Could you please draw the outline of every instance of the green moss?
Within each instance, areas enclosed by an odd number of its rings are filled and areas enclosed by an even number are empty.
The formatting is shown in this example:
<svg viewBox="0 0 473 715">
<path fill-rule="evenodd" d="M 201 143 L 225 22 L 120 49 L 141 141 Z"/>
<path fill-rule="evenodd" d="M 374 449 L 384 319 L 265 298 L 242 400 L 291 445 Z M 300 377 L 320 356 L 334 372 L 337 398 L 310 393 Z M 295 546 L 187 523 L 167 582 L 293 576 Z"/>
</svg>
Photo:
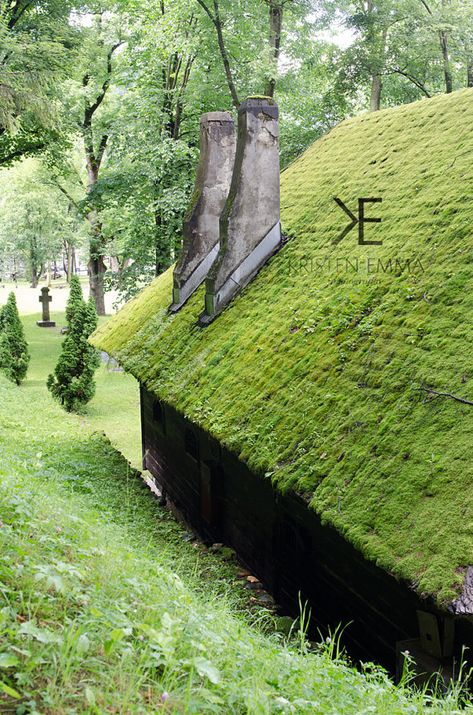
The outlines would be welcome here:
<svg viewBox="0 0 473 715">
<path fill-rule="evenodd" d="M 108 351 L 149 388 L 197 422 L 281 489 L 294 488 L 308 500 L 313 508 L 372 560 L 447 604 L 461 588 L 462 568 L 473 562 L 473 471 L 470 453 L 473 436 L 473 408 L 444 397 L 433 397 L 420 388 L 425 385 L 473 400 L 473 320 L 473 202 L 470 191 L 473 184 L 473 90 L 465 91 L 347 120 L 317 142 L 282 175 L 282 218 L 285 232 L 293 237 L 214 323 L 203 330 L 195 325 L 204 302 L 201 289 L 175 317 L 165 312 L 171 300 L 172 271 L 163 274 L 95 335 L 94 344 Z M 339 243 L 334 242 L 349 220 L 332 199 L 337 196 L 356 212 L 358 197 L 383 197 L 383 204 L 367 205 L 367 215 L 382 217 L 381 225 L 367 224 L 365 239 L 384 241 L 382 246 L 358 246 L 356 228 Z M 379 259 L 392 270 L 375 272 Z M 358 258 L 360 271 L 352 270 Z"/>
<path fill-rule="evenodd" d="M 190 199 L 188 207 L 184 216 L 184 221 L 190 221 L 197 205 L 201 197 L 201 191 L 199 187 L 195 187 Z"/>
</svg>

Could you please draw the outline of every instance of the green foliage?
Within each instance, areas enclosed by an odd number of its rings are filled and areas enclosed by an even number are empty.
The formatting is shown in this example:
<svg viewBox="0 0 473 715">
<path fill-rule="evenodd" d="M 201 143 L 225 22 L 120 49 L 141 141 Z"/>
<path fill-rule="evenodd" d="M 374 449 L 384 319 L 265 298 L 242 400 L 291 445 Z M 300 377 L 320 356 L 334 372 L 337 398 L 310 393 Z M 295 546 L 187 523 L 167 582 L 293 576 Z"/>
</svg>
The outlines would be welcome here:
<svg viewBox="0 0 473 715">
<path fill-rule="evenodd" d="M 78 320 L 84 303 L 82 287 L 78 276 L 75 275 L 71 277 L 69 285 L 69 295 L 67 303 L 65 316 L 68 327 Z"/>
<path fill-rule="evenodd" d="M 109 286 L 119 290 L 121 298 L 128 299 L 134 295 L 158 273 L 164 271 L 174 260 L 180 246 L 183 215 L 186 208 L 194 174 L 196 151 L 185 142 L 164 136 L 159 143 L 155 142 L 153 125 L 145 127 L 140 124 L 127 128 L 130 140 L 125 153 L 117 152 L 109 164 L 105 178 L 98 186 L 95 196 L 100 192 L 101 215 L 111 251 L 119 258 L 120 270 L 109 277 Z M 136 132 L 140 133 L 142 140 L 138 145 Z M 148 142 L 143 142 L 143 136 L 147 136 Z"/>
<path fill-rule="evenodd" d="M 25 338 L 22 324 L 19 316 L 14 293 L 10 292 L 6 305 L 1 308 L 0 313 L 0 370 L 13 382 L 20 385 L 27 373 L 29 360 L 28 347 Z"/>
<path fill-rule="evenodd" d="M 67 325 L 67 333 L 62 345 L 61 354 L 53 374 L 48 375 L 47 386 L 54 398 L 58 400 L 67 411 L 78 411 L 91 400 L 95 393 L 94 373 L 99 365 L 98 353 L 88 342 L 89 337 L 97 327 L 97 316 L 94 302 L 91 297 L 87 303 L 83 299 L 81 285 L 76 275 L 71 278 L 71 291 L 66 309 Z"/>
<path fill-rule="evenodd" d="M 69 21 L 71 4 L 60 0 L 17 0 L 10 3 L 2 1 L 0 16 L 0 50 L 2 58 L 2 91 L 0 103 L 0 166 L 6 166 L 23 157 L 43 151 L 52 143 L 62 140 L 58 127 L 60 114 L 60 86 L 70 69 L 78 32 Z"/>
<path fill-rule="evenodd" d="M 85 187 L 64 160 L 56 169 L 63 176 L 73 176 L 84 198 L 79 204 L 84 217 L 90 212 L 99 219 L 101 234 L 107 253 L 116 256 L 115 269 L 106 275 L 106 286 L 118 289 L 121 297 L 129 298 L 174 261 L 180 246 L 183 215 L 192 189 L 197 153 L 200 115 L 204 112 L 232 108 L 213 28 L 207 16 L 196 3 L 167 0 L 163 4 L 151 3 L 145 6 L 121 1 L 119 16 L 93 25 L 85 32 L 80 61 L 72 79 L 66 84 L 65 103 L 72 131 L 80 130 L 85 100 L 91 102 L 99 95 L 104 80 L 104 53 L 117 36 L 127 40 L 114 55 L 110 87 L 94 117 L 91 129 L 92 143 L 97 149 L 103 137 L 107 138 L 106 160 L 100 164 L 97 180 Z M 302 3 L 285 3 L 283 46 L 292 67 L 281 79 L 280 103 L 284 164 L 288 163 L 316 137 L 346 113 L 345 101 L 328 92 L 333 85 L 333 72 L 321 66 L 322 54 L 329 51 L 329 43 L 320 43 L 313 38 L 310 9 Z M 268 68 L 268 6 L 260 1 L 230 2 L 225 1 L 219 4 L 224 22 L 225 41 L 232 58 L 232 70 L 241 96 L 262 92 Z M 332 107 L 326 112 L 330 97 Z"/>
<path fill-rule="evenodd" d="M 472 152 L 473 89 L 363 116 L 342 123 L 314 145 L 282 174 L 281 197 L 283 230 L 292 237 L 233 303 L 205 331 L 195 326 L 203 305 L 202 289 L 173 317 L 167 313 L 172 291 L 172 271 L 163 275 L 96 333 L 92 342 L 114 356 L 152 391 L 214 435 L 258 473 L 265 474 L 281 489 L 295 489 L 322 516 L 368 557 L 445 605 L 461 591 L 465 568 L 471 563 L 473 536 L 464 519 L 473 498 L 473 472 L 469 452 L 473 427 L 473 409 L 452 399 L 430 396 L 425 387 L 473 399 L 473 376 L 471 359 L 473 299 L 471 237 L 473 210 L 468 188 L 473 181 Z M 383 246 L 359 246 L 356 228 L 339 243 L 335 241 L 349 221 L 332 198 L 338 196 L 355 212 L 359 196 L 383 197 L 383 203 L 369 206 L 367 215 L 383 218 L 380 226 L 366 224 L 366 240 L 383 240 Z"/>
<path fill-rule="evenodd" d="M 58 256 L 65 244 L 79 245 L 81 237 L 81 221 L 71 209 L 69 202 L 52 181 L 50 174 L 38 160 L 31 158 L 7 170 L 0 173 L 0 190 L 2 197 L 0 208 L 0 263 L 2 273 L 11 273 L 14 267 L 17 273 L 25 275 L 35 288 L 41 275 Z"/>
<path fill-rule="evenodd" d="M 472 85 L 471 61 L 473 6 L 463 0 L 421 0 L 374 0 L 364 3 L 351 0 L 341 0 L 337 3 L 322 0 L 321 5 L 325 10 L 325 20 L 330 27 L 337 16 L 352 33 L 351 43 L 340 53 L 337 64 L 338 90 L 346 99 L 355 98 L 357 94 L 363 96 L 362 108 L 369 107 L 371 85 L 374 77 L 379 78 L 381 85 L 381 107 L 394 106 L 448 91 L 446 73 L 453 90 Z M 445 41 L 445 55 L 441 49 Z"/>
<path fill-rule="evenodd" d="M 356 715 L 365 711 L 382 715 L 459 714 L 461 702 L 455 690 L 440 698 L 409 691 L 405 685 L 396 688 L 381 669 L 367 663 L 361 673 L 337 653 L 336 643 L 309 646 L 299 621 L 294 622 L 292 638 L 275 633 L 271 616 L 260 608 L 252 614 L 247 610 L 248 592 L 235 584 L 235 568 L 201 545 L 186 541 L 184 532 L 167 511 L 159 507 L 138 476 L 102 435 L 91 434 L 87 418 L 66 414 L 48 397 L 43 385 L 31 383 L 28 391 L 19 392 L 0 378 L 0 514 L 0 579 L 2 586 L 0 617 L 0 705 L 5 712 L 157 713 L 308 713 Z"/>
<path fill-rule="evenodd" d="M 8 5 L 0 15 L 0 44 L 3 60 L 3 86 L 0 102 L 0 166 L 17 159 L 39 151 L 49 170 L 49 180 L 17 186 L 13 202 L 9 199 L 1 220 L 0 255 L 6 244 L 40 265 L 61 251 L 56 219 L 59 213 L 65 227 L 65 243 L 77 247 L 69 229 L 87 230 L 89 246 L 100 280 L 107 267 L 100 259 L 113 256 L 113 268 L 105 277 L 106 288 L 117 288 L 121 297 L 128 298 L 174 261 L 180 244 L 182 219 L 192 186 L 197 151 L 199 118 L 203 112 L 233 108 L 214 25 L 203 5 L 213 13 L 213 2 L 166 0 L 144 4 L 129 0 L 95 3 L 84 21 L 80 10 L 58 0 L 19 0 Z M 466 0 L 373 0 L 367 3 L 351 0 L 279 0 L 272 3 L 284 9 L 279 67 L 268 47 L 270 0 L 220 0 L 218 5 L 230 71 L 239 97 L 264 93 L 268 78 L 276 78 L 276 99 L 280 107 L 281 162 L 284 169 L 316 139 L 343 118 L 369 106 L 370 88 L 379 79 L 382 106 L 392 106 L 446 91 L 446 68 L 455 89 L 473 83 L 473 10 Z M 25 220 L 26 206 L 31 207 L 32 223 Z M 442 55 L 440 37 L 444 38 L 448 54 Z M 14 217 L 11 206 L 22 208 Z M 57 182 L 63 190 L 59 201 Z M 44 211 L 36 200 L 43 198 Z"/>
</svg>

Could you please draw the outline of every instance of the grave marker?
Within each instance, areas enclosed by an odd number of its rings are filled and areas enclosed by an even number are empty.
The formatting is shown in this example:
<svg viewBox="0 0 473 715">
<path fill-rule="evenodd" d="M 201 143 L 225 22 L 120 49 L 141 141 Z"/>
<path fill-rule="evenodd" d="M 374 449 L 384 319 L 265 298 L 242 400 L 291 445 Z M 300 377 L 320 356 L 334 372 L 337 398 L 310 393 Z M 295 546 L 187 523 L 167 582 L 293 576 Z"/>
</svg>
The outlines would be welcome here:
<svg viewBox="0 0 473 715">
<path fill-rule="evenodd" d="M 52 302 L 52 298 L 49 294 L 49 288 L 44 286 L 41 290 L 41 295 L 38 301 L 42 303 L 42 321 L 37 321 L 37 325 L 40 327 L 55 327 L 56 323 L 50 320 L 50 314 L 49 303 Z"/>
</svg>

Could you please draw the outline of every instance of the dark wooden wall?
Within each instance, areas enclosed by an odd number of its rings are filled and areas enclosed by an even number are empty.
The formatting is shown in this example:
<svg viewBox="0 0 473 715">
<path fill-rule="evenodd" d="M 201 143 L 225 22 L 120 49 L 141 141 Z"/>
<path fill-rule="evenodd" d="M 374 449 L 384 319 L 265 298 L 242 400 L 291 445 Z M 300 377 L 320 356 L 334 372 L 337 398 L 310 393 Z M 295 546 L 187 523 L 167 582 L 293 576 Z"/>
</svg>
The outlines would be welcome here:
<svg viewBox="0 0 473 715">
<path fill-rule="evenodd" d="M 378 661 L 394 673 L 396 665 L 396 643 L 419 637 L 417 610 L 435 614 L 441 629 L 449 614 L 437 610 L 432 602 L 423 600 L 408 586 L 367 560 L 332 528 L 322 524 L 316 513 L 294 494 L 283 495 L 273 489 L 270 481 L 254 474 L 234 455 L 168 405 L 158 403 L 152 395 L 141 388 L 144 464 L 185 519 L 207 541 L 222 542 L 234 548 L 240 559 L 288 611 L 297 616 L 299 609 L 299 596 L 310 605 L 314 625 L 325 633 L 348 623 L 342 640 L 355 660 Z M 456 631 L 456 650 L 460 652 L 463 641 L 473 645 L 471 623 L 461 618 Z"/>
</svg>

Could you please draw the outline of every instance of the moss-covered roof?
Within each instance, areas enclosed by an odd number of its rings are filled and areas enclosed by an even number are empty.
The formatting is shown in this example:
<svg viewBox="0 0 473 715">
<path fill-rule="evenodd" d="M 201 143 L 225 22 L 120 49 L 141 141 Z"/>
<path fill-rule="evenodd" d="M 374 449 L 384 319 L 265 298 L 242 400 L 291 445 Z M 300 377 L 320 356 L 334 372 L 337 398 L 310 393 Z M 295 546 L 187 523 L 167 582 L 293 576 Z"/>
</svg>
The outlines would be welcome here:
<svg viewBox="0 0 473 715">
<path fill-rule="evenodd" d="M 159 277 L 96 333 L 92 342 L 113 355 L 154 393 L 210 432 L 248 464 L 282 489 L 293 488 L 321 515 L 370 558 L 397 575 L 409 579 L 420 592 L 433 594 L 441 604 L 451 601 L 461 589 L 465 567 L 473 563 L 473 406 L 429 392 L 427 388 L 473 400 L 473 93 L 472 89 L 344 121 L 319 141 L 282 174 L 282 218 L 284 231 L 292 238 L 233 303 L 205 330 L 195 325 L 203 304 L 202 288 L 175 317 L 167 314 L 172 284 L 171 270 Z M 337 196 L 354 212 L 360 197 L 382 197 L 383 202 L 367 205 L 367 216 L 382 218 L 382 224 L 366 224 L 365 240 L 382 240 L 383 246 L 359 246 L 356 228 L 337 244 L 336 239 L 349 220 L 332 198 Z"/>
</svg>

